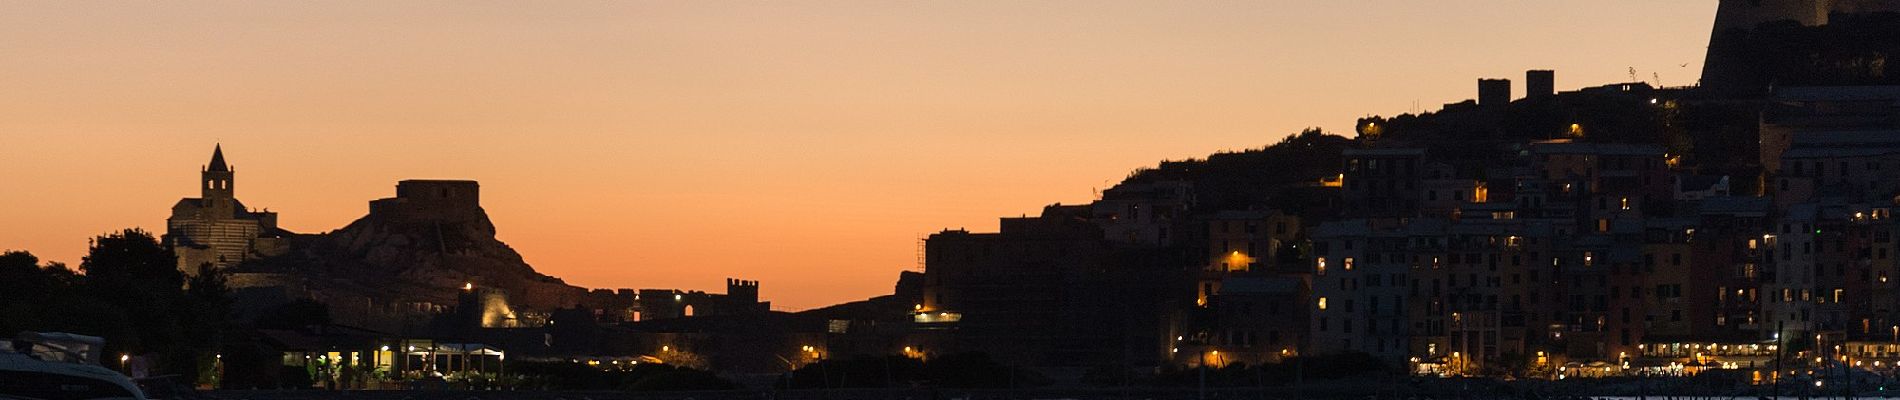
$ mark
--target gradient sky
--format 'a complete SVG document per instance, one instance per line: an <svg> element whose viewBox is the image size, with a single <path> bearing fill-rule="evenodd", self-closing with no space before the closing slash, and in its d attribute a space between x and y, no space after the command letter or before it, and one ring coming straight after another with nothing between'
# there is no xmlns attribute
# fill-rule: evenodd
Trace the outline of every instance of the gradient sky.
<svg viewBox="0 0 1900 400"><path fill-rule="evenodd" d="M1559 90L1629 80L1629 67L1668 86L1694 84L1716 4L1714 0L1479 1L1475 0L1044 1L690 1L662 2L178 2L0 1L0 249L25 250L76 266L91 236L130 226L161 233L172 202L195 195L198 169L220 141L237 171L237 195L248 205L281 212L281 225L300 233L334 230L366 213L368 200L392 196L396 180L416 178L477 179L500 235L539 270L582 286L723 290L723 277L755 278L777 309L797 310L889 293L899 271L915 268L919 236L945 228L995 229L997 216L1033 213L1050 202L1084 202L1138 166L1264 145L1309 125L1346 132L1358 116L1425 110L1475 96L1476 77L1512 78L1521 96L1523 69L1556 69Z"/></svg>

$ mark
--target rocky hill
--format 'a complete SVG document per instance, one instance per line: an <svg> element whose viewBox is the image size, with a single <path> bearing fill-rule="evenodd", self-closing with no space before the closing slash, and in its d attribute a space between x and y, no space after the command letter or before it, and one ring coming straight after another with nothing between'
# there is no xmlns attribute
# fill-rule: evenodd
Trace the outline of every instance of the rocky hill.
<svg viewBox="0 0 1900 400"><path fill-rule="evenodd" d="M422 302L445 305L452 304L467 285L503 290L520 309L546 311L591 303L587 289L566 284L558 278L537 273L513 248L495 238L496 228L480 206L475 181L403 181L398 188L398 197L372 201L370 213L345 227L328 233L292 236L290 249L286 254L242 265L237 272L269 273L294 277L310 290L327 298L362 297L379 303Z"/></svg>

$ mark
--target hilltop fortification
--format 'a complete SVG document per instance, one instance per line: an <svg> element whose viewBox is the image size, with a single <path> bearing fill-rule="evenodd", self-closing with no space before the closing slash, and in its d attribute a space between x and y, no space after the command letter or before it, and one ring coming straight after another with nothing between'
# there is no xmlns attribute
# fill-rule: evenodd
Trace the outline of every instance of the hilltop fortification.
<svg viewBox="0 0 1900 400"><path fill-rule="evenodd" d="M1900 50L1900 42L1891 39L1900 35L1900 1L1884 0L1722 0L1712 30L1700 85L1723 95L1740 96L1760 95L1777 86L1900 85L1900 74L1890 70L1888 57Z"/></svg>
<svg viewBox="0 0 1900 400"><path fill-rule="evenodd" d="M1830 21L1830 16L1836 14L1853 14L1883 12L1900 12L1900 2L1888 0L1721 0L1713 28L1716 33L1731 29L1751 29L1763 23L1779 21L1795 21L1808 26L1827 25Z"/></svg>

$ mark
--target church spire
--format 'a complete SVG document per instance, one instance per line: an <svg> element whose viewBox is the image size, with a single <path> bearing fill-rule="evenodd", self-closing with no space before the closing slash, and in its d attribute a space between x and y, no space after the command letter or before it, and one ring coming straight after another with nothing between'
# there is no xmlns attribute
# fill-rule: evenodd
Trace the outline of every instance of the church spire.
<svg viewBox="0 0 1900 400"><path fill-rule="evenodd" d="M208 172L226 172L230 171L224 159L221 148L221 143L214 146L214 153L207 169Z"/></svg>
<svg viewBox="0 0 1900 400"><path fill-rule="evenodd" d="M201 173L201 183L202 199L233 199L234 172L228 166L224 158L220 144L214 148L214 153L210 162Z"/></svg>

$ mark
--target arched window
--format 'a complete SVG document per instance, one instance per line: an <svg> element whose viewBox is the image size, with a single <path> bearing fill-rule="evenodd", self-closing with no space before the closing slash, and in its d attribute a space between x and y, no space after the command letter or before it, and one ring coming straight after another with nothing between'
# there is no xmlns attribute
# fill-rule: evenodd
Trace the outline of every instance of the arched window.
<svg viewBox="0 0 1900 400"><path fill-rule="evenodd" d="M686 305L683 310L683 316L688 316L686 317L694 316L694 307L691 305Z"/></svg>

